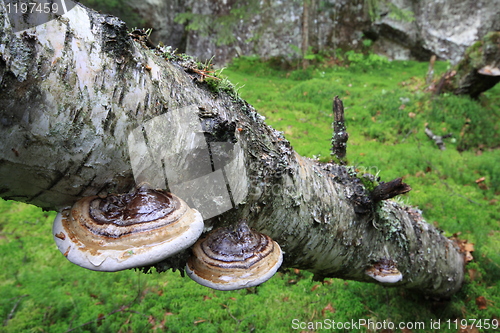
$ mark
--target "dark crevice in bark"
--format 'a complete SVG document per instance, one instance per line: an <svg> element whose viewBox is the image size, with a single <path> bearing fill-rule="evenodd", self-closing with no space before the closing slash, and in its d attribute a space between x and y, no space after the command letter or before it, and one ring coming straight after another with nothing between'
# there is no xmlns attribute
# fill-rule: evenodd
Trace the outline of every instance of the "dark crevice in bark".
<svg viewBox="0 0 500 333"><path fill-rule="evenodd" d="M39 196L43 195L47 190L50 190L54 188L60 181L64 179L70 169L71 169L72 165L70 163L64 171L60 172L56 172L56 176L52 177L51 181L48 185L46 189L45 188L36 193L31 197L27 201L34 202L35 202Z"/></svg>

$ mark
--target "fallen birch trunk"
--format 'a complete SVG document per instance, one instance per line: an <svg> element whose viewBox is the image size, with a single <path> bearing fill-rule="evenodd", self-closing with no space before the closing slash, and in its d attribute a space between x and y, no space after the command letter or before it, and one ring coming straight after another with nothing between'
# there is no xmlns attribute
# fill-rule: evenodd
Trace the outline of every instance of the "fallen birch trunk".
<svg viewBox="0 0 500 333"><path fill-rule="evenodd" d="M5 3L0 0L0 134L0 193L3 198L31 203L46 209L60 210L84 196L128 192L144 181L158 188L167 188L202 212L207 227L234 224L245 218L253 229L267 234L280 244L284 252L284 267L294 267L314 272L318 278L329 277L376 282L364 272L381 262L392 261L403 276L401 281L387 285L418 290L433 296L448 297L461 288L464 272L464 258L458 247L433 226L425 222L418 210L389 200L372 199L371 177L358 174L354 169L334 164L323 164L298 155L281 133L266 125L263 117L237 95L228 83L211 78L189 58L175 56L166 48L150 48L142 41L146 38L139 32L129 33L119 19L97 13L78 4L64 16L21 33L14 33L7 19ZM157 265L161 268L183 268L188 250L171 260Z"/></svg>

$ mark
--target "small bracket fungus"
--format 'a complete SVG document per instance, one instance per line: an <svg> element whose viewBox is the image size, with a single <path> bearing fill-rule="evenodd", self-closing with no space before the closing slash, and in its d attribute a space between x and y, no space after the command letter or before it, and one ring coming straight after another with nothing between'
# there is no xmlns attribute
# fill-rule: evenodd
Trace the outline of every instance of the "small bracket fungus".
<svg viewBox="0 0 500 333"><path fill-rule="evenodd" d="M153 264L189 247L196 242L203 230L204 225L202 216L197 210L189 208L184 201L172 194L164 191L141 188L134 192L120 195L109 195L105 197L93 196L83 198L76 202L72 208L64 210L58 214L54 222L53 231L54 238L59 249L66 257L70 261L84 268L100 271L116 271Z"/></svg>
<svg viewBox="0 0 500 333"><path fill-rule="evenodd" d="M243 220L236 227L220 228L212 232L205 238L198 241L193 248L193 254L189 259L186 266L186 271L190 278L204 286L219 290L234 290L256 286L266 281L274 275L282 262L282 252L280 246L268 236L251 230Z"/></svg>
<svg viewBox="0 0 500 333"><path fill-rule="evenodd" d="M478 73L482 75L491 76L500 76L500 68L487 65L478 70Z"/></svg>
<svg viewBox="0 0 500 333"><path fill-rule="evenodd" d="M398 270L394 261L390 259L383 259L376 263L372 266L365 270L365 273L372 278L382 283L395 283L403 279L402 273Z"/></svg>

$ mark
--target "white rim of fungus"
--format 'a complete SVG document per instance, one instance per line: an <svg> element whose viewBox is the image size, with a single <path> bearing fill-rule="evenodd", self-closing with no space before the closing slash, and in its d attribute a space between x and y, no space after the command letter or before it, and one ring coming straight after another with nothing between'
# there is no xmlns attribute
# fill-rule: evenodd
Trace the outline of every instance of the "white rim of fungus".
<svg viewBox="0 0 500 333"><path fill-rule="evenodd" d="M65 230L62 223L63 217L63 212L58 213L53 225L53 231L54 239L58 248L65 256L70 261L75 264L88 269L96 271L104 271L111 272L149 265L156 263L164 259L192 246L197 240L203 232L204 224L202 216L197 210L188 208L186 213L191 212L194 216L186 231L178 237L161 242L155 241L155 243L138 247L132 247L126 250L100 249L98 254L93 255L86 251L80 251L81 245L72 241Z"/></svg>
<svg viewBox="0 0 500 333"><path fill-rule="evenodd" d="M395 272L390 272L378 271L375 273L370 269L369 269L365 271L366 275L367 275L376 280L382 283L394 283L398 282L402 280L403 276L399 270L395 269Z"/></svg>
<svg viewBox="0 0 500 333"><path fill-rule="evenodd" d="M367 275L378 281L382 283L395 283L401 281L403 276L402 275L401 273L396 274L382 275L375 275L368 273L367 274Z"/></svg>
<svg viewBox="0 0 500 333"><path fill-rule="evenodd" d="M244 278L231 276L229 270L227 275L221 276L220 279L228 281L228 283L221 284L199 277L186 263L185 270L189 277L196 282L204 286L217 290L226 291L235 290L257 286L269 280L277 271L281 265L283 260L283 254L278 242L273 241L274 245L279 249L279 256L277 262L265 272L261 272L258 276L249 271L249 274L244 276Z"/></svg>

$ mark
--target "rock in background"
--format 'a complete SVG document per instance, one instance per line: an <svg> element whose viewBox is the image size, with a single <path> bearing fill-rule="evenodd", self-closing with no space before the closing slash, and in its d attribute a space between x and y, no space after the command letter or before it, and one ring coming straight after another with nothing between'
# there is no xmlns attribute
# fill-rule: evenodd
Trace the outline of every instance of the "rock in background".
<svg viewBox="0 0 500 333"><path fill-rule="evenodd" d="M171 45L179 49L185 50L185 45L187 36L187 32L184 26L175 22L174 20L177 15L188 10L187 2L183 0L145 0L141 1L127 1L127 5L131 6L136 13L144 20L145 25L141 28L152 29L151 39L157 43L162 42L167 45ZM85 1L80 1L86 5Z"/></svg>
<svg viewBox="0 0 500 333"><path fill-rule="evenodd" d="M402 22L394 19L387 15L381 17L373 23L370 31L377 40L374 46L377 52L384 53L390 57L397 59L409 59L428 60L430 55L435 54L440 58L450 60L454 65L462 58L467 47L484 37L490 31L500 31L500 0L391 0L395 5L403 9L408 9L414 12L415 18L414 22Z"/></svg>
<svg viewBox="0 0 500 333"><path fill-rule="evenodd" d="M205 15L207 19L231 14L231 9L241 6L242 1L232 0L186 0L148 0L144 2L129 2L147 22L146 26L154 28L152 38L154 42L162 42L204 60L214 57L214 62L218 64L228 63L232 57L244 55L248 56L255 55L268 59L274 57L290 59L299 57L304 44L303 29L307 28L307 44L311 52L332 51L338 48L345 50L360 49L364 38L373 39L375 52L386 55L392 59L407 59L428 60L432 54L456 64L463 56L465 49L491 31L500 31L500 0L390 0L397 8L410 10L415 14L412 22L397 20L388 14L388 6L382 6L375 16L369 15L368 0L308 0L306 12L304 1L264 0L257 3L258 9L241 14L241 18L232 23L231 30L234 37L230 42L224 42L216 28L208 23L204 29L194 30L185 29L190 21L180 24L173 21L178 14L187 12L201 17ZM303 25L305 16L308 24Z"/></svg>

